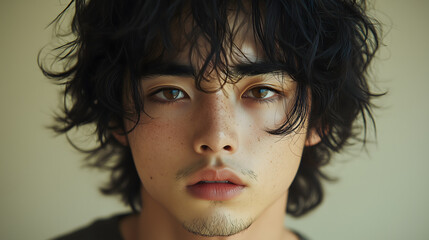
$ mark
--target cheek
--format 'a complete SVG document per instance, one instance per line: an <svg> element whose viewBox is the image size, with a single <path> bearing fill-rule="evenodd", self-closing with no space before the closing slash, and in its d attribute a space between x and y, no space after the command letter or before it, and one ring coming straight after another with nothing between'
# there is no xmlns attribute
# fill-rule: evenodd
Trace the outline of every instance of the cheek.
<svg viewBox="0 0 429 240"><path fill-rule="evenodd" d="M274 179L280 179L278 186L281 189L288 189L295 176L301 161L302 151L304 145L304 141L295 142L295 136L292 141L283 140L278 142L273 149L277 149L274 154L275 154L272 160L272 166L274 170L273 174L270 176Z"/></svg>
<svg viewBox="0 0 429 240"><path fill-rule="evenodd" d="M259 148L258 146L259 151L254 151L257 157L253 160L256 160L254 168L259 174L258 184L263 193L262 194L262 198L267 198L265 196L271 196L275 198L285 193L289 188L294 178L299 167L304 146L305 140L305 134L296 134L292 134L282 138L271 135L263 139L258 142Z"/></svg>
<svg viewBox="0 0 429 240"><path fill-rule="evenodd" d="M249 105L243 113L241 118L241 122L251 121L253 128L248 130L255 133L255 130L266 131L278 129L280 127L286 122L287 118L287 112L290 112L290 106L288 106L286 101L279 101L275 103L254 103L253 105ZM267 138L276 138L276 136L270 136Z"/></svg>
<svg viewBox="0 0 429 240"><path fill-rule="evenodd" d="M298 147L296 143L287 141L280 141L272 147L269 162L268 160L271 170L268 176L270 180L268 182L272 183L273 187L277 187L284 190L288 188L293 179L294 178L300 163L302 152L302 148Z"/></svg>
<svg viewBox="0 0 429 240"><path fill-rule="evenodd" d="M176 165L182 161L178 157L184 148L183 138L178 138L183 134L181 131L182 127L176 121L174 125L167 121L151 121L139 125L128 135L128 139L137 171L145 188L149 188L153 185L160 187L166 187L172 175L170 172L177 167Z"/></svg>
<svg viewBox="0 0 429 240"><path fill-rule="evenodd" d="M257 128L265 130L256 137L255 149L259 149L260 154L266 158L264 166L260 167L267 173L266 175L269 183L275 188L287 189L295 176L296 173L299 166L305 141L305 127L300 128L285 136L279 135L273 135L266 132L269 130L275 130L282 126L286 121L287 117L285 113L290 111L290 106L288 106L286 102L280 102L267 109L262 114L260 113L254 117Z"/></svg>
<svg viewBox="0 0 429 240"><path fill-rule="evenodd" d="M285 102L279 102L276 104L264 105L264 109L258 105L249 111L245 111L245 113L240 121L242 123L247 123L241 131L244 136L240 145L248 152L246 159L253 159L250 163L249 167L256 170L261 170L260 174L269 179L268 183L274 184L279 181L271 181L277 179L283 179L289 181L294 177L300 162L305 140L305 127L290 134L285 136L270 134L266 131L278 129L286 120L286 113L289 109Z"/></svg>

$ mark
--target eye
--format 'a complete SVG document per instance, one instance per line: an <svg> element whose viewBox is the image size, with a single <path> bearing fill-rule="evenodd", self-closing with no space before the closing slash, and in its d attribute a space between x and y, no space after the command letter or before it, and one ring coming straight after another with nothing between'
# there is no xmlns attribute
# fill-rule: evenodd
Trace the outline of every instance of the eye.
<svg viewBox="0 0 429 240"><path fill-rule="evenodd" d="M243 98L247 98L254 99L258 101L265 101L272 100L278 97L279 94L280 96L280 92L269 87L261 86L263 87L256 87L251 89L247 91L243 94Z"/></svg>
<svg viewBox="0 0 429 240"><path fill-rule="evenodd" d="M185 92L181 90L174 88L164 88L160 89L151 94L150 93L150 97L155 101L162 102L174 102L181 99L185 98L187 96Z"/></svg>

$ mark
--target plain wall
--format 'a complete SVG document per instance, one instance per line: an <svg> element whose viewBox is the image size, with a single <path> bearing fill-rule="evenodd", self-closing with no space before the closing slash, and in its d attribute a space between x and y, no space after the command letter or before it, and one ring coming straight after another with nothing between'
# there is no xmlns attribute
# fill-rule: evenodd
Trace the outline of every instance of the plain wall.
<svg viewBox="0 0 429 240"><path fill-rule="evenodd" d="M368 145L368 154L355 147L354 154L340 154L327 171L340 179L336 184L326 184L326 197L324 203L315 211L300 219L286 218L287 225L302 232L311 239L406 239L421 240L429 238L429 187L428 127L429 117L429 43L429 1L377 0L374 5L377 10L373 13L382 20L384 27L384 45L375 62L373 72L381 91L387 90L388 94L377 102L382 108L375 111L378 133L377 144ZM63 136L57 137L45 127L52 123L53 112L58 109L60 88L54 85L41 74L36 63L37 52L52 38L51 29L44 29L67 3L66 1L50 0L22 0L8 1L0 0L0 7L0 142L0 239L46 239L88 223L94 218L128 210L117 199L104 197L98 193L97 188L108 175L82 168L83 156L71 147Z"/></svg>

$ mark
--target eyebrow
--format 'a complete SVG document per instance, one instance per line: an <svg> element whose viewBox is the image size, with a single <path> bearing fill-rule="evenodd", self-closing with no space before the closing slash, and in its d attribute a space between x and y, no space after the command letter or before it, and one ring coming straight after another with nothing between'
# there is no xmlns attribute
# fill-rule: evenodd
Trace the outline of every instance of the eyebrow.
<svg viewBox="0 0 429 240"><path fill-rule="evenodd" d="M232 68L234 74L237 74L243 76L253 76L257 75L266 74L277 72L281 72L285 70L283 68L281 65L269 62L262 61L258 62L244 63L236 65Z"/></svg>
<svg viewBox="0 0 429 240"><path fill-rule="evenodd" d="M189 65L185 65L172 62L163 62L161 63L151 64L147 66L144 72L145 77L156 76L173 76L192 77L196 77L197 71L193 67ZM256 62L242 63L235 65L231 67L231 74L236 75L241 77L248 76L254 76L258 75L284 71L280 65L275 63L260 61L262 62Z"/></svg>

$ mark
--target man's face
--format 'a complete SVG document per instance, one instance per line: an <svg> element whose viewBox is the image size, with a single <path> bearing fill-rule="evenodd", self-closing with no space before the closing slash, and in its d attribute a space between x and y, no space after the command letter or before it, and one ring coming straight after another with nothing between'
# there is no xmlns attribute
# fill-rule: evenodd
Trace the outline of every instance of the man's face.
<svg viewBox="0 0 429 240"><path fill-rule="evenodd" d="M142 112L139 124L128 134L127 138L142 185L143 210L146 203L151 202L158 204L189 231L205 236L222 236L235 234L245 229L272 205L281 201L285 208L288 189L297 171L306 138L306 127L302 126L293 133L283 137L270 134L266 130L274 130L286 121L288 112L293 107L296 88L297 84L284 74L272 73L245 76L234 85L228 83L220 90L213 93L207 93L197 90L192 75L159 74L142 80L141 85L144 95L144 109L148 116ZM251 66L260 60L260 51L254 41L249 41L244 35L235 42L242 52L241 63ZM186 54L179 55L171 62L181 66L190 65ZM220 88L216 76L212 76L213 81L202 84L208 88ZM135 121L125 120L126 130L134 127ZM194 58L192 65L198 65L199 58Z"/></svg>

